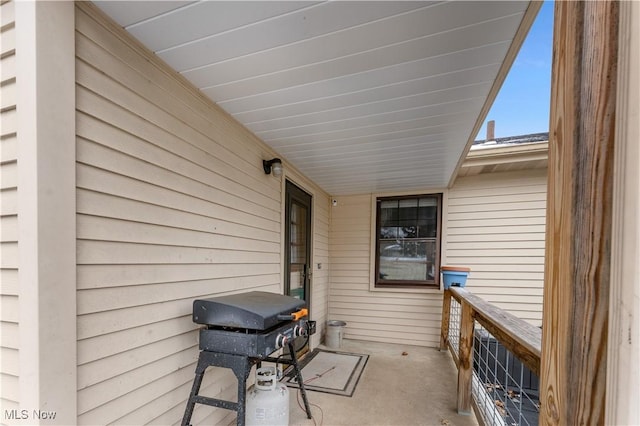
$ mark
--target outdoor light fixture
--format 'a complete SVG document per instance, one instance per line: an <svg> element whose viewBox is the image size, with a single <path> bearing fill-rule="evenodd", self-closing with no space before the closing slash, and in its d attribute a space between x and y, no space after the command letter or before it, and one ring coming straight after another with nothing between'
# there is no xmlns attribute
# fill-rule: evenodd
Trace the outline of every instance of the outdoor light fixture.
<svg viewBox="0 0 640 426"><path fill-rule="evenodd" d="M279 158L275 158L271 160L263 160L263 167L265 174L270 174L273 172L274 177L281 177L283 169L281 160Z"/></svg>

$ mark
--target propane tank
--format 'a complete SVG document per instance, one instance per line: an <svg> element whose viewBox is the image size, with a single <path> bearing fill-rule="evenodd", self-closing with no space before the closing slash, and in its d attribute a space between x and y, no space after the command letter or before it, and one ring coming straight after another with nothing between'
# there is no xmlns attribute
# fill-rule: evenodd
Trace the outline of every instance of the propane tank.
<svg viewBox="0 0 640 426"><path fill-rule="evenodd" d="M264 367L256 370L256 380L255 385L251 387L247 393L246 402L246 411L245 422L246 426L267 426L265 425L286 426L289 422L289 392L286 386L278 382L277 371L275 367Z"/></svg>

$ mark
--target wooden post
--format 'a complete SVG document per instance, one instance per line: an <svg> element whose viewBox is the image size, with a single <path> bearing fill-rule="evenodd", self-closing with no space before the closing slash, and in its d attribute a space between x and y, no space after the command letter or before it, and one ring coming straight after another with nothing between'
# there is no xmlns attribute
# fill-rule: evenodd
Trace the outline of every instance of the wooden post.
<svg viewBox="0 0 640 426"><path fill-rule="evenodd" d="M555 2L555 18L551 102L546 250L540 397L541 404L540 425L604 424L611 231L612 169L615 111L618 16L618 3L611 1L585 2L560 2Z"/></svg>
<svg viewBox="0 0 640 426"><path fill-rule="evenodd" d="M467 303L461 300L460 338L459 341L459 354L457 398L457 409L459 414L471 414L472 391L471 387L472 383L473 363L473 339L474 327L473 308Z"/></svg>
<svg viewBox="0 0 640 426"><path fill-rule="evenodd" d="M440 350L446 350L448 346L448 339L450 319L451 293L449 289L443 291L443 299L442 318L441 327L440 346Z"/></svg>

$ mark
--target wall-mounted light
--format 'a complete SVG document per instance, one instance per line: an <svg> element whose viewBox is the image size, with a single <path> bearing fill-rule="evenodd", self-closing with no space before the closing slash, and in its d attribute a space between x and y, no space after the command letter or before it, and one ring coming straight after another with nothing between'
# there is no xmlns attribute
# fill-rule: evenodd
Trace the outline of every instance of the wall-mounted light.
<svg viewBox="0 0 640 426"><path fill-rule="evenodd" d="M275 158L271 160L263 160L263 167L265 174L269 174L273 173L274 177L281 177L283 169L281 160L279 158Z"/></svg>

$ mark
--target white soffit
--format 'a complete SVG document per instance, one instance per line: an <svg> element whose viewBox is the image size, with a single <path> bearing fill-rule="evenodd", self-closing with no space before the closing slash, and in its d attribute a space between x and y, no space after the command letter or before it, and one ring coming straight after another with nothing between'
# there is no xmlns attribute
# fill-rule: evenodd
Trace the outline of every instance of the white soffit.
<svg viewBox="0 0 640 426"><path fill-rule="evenodd" d="M287 160L332 195L447 187L527 9L529 2L483 1L424 2L412 1L341 1L321 2L267 1L140 2L132 1L96 1L97 6Z"/></svg>

